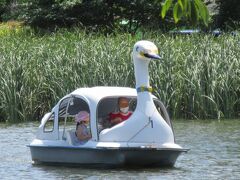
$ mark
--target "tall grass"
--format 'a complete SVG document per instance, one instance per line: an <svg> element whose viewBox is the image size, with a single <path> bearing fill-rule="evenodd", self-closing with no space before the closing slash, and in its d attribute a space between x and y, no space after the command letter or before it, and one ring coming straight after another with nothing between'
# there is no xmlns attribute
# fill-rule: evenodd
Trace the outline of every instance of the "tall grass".
<svg viewBox="0 0 240 180"><path fill-rule="evenodd" d="M158 91L159 97L163 97L172 112L174 117L189 118L223 118L239 117L240 107L240 51L239 53L240 38L226 34L218 38L215 38L210 35L204 35L170 38L172 37L165 37L163 42L159 41L158 43L163 49L165 56L164 62L159 67L158 71L151 76L159 77L161 80L153 79L157 87L161 89Z"/></svg>
<svg viewBox="0 0 240 180"><path fill-rule="evenodd" d="M210 35L184 36L179 36L163 35L158 32L151 32L145 33L144 37L133 37L128 34L121 34L105 36L99 33L94 34L79 30L67 31L63 31L57 33L39 36L31 32L11 33L0 37L0 117L1 121L15 121L34 120L38 119L56 103L61 97L79 87L104 86L126 86L135 87L134 73L133 66L130 56L134 43L141 38L148 39L156 43L163 57L161 61L151 63L150 68L151 85L155 88L154 94L158 96L167 106L171 114L175 118L231 118L240 116L240 55L239 48L240 38L226 34L216 39Z"/></svg>

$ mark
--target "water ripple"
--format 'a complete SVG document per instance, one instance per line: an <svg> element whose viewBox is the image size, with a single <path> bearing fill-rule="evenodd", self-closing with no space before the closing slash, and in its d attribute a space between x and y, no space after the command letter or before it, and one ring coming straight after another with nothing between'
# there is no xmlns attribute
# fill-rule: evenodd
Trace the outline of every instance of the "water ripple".
<svg viewBox="0 0 240 180"><path fill-rule="evenodd" d="M28 123L16 125L0 125L0 171L1 179L5 179L9 180L14 179L86 179L90 180L101 179L147 179L151 180L160 179L172 179L170 180L180 179L240 179L240 170L239 166L240 162L240 120L210 121L191 121L184 120L180 121L175 121L174 126L177 143L187 148L192 149L186 154L180 156L176 163L174 168L157 168L119 169L93 169L56 166L40 166L32 165L31 162L30 151L26 146L34 137L38 124L32 123Z"/></svg>

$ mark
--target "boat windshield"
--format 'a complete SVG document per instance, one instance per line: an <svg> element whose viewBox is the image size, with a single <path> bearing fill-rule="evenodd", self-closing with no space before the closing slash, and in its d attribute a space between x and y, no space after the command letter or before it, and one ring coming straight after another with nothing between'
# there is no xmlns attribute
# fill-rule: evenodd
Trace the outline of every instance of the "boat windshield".
<svg viewBox="0 0 240 180"><path fill-rule="evenodd" d="M66 133L68 131L75 130L76 128L76 124L74 120L75 120L74 118L77 113L81 111L85 111L90 112L87 102L81 98L72 96L73 97L68 97L62 100L62 101L59 106L58 120L59 134L59 139L65 139Z"/></svg>

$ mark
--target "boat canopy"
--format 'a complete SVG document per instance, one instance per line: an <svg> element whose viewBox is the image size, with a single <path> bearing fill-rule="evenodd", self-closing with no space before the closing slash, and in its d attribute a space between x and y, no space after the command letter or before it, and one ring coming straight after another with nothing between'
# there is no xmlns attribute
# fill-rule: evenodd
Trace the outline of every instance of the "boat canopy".
<svg viewBox="0 0 240 180"><path fill-rule="evenodd" d="M80 88L76 90L62 98L52 110L53 111L44 117L40 126L38 135L40 139L43 138L48 138L58 140L62 140L66 139L66 132L71 130L75 130L74 116L80 111L86 111L90 113L90 129L92 134L92 138L95 142L99 140L99 133L104 129L112 127L109 120L109 113L118 111L118 97L125 97L129 99L129 107L130 111L134 111L136 107L137 103L137 93L134 88L120 87L94 87L90 88ZM159 111L164 119L169 125L172 128L171 122L165 107L153 94L153 99L158 111Z"/></svg>

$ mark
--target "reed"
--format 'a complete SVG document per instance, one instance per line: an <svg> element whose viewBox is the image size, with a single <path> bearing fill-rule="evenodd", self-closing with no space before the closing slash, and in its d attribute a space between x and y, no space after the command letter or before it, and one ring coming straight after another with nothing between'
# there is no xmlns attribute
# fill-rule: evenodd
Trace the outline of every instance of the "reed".
<svg viewBox="0 0 240 180"><path fill-rule="evenodd" d="M164 35L158 32L146 32L143 37L126 34L104 35L100 33L87 33L86 31L76 30L69 31L63 30L56 33L41 35L37 35L28 30L22 30L21 33L9 33L1 36L0 47L0 117L1 121L16 121L37 120L57 102L61 97L79 87L96 86L126 86L135 87L133 65L130 56L134 43L141 38L152 40L159 46L160 52L163 57L161 61L155 62L150 64L150 71L151 83L155 90L154 94L160 98L166 105L173 118L232 118L240 116L240 57L239 46L240 40L239 36L232 36L228 34L215 38L210 35L182 36L178 36Z"/></svg>

